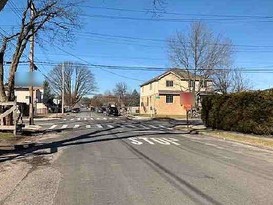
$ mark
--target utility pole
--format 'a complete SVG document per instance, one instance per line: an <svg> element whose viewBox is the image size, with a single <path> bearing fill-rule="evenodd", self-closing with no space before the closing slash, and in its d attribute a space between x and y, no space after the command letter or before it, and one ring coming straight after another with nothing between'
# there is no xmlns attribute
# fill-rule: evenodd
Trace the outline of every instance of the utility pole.
<svg viewBox="0 0 273 205"><path fill-rule="evenodd" d="M33 26L31 30L32 34L30 38L30 51L29 55L30 65L30 76L31 80L30 82L31 84L29 90L30 94L29 105L29 125L33 125L34 123L34 102L33 95L34 97L33 90L33 81L32 76L33 78L34 64L34 28ZM30 16L31 20L33 18L34 14L34 7L33 3L31 3Z"/></svg>
<svg viewBox="0 0 273 205"><path fill-rule="evenodd" d="M65 68L64 63L62 63L62 114L64 114L64 102L65 88L65 78L64 80L65 77L64 66Z"/></svg>

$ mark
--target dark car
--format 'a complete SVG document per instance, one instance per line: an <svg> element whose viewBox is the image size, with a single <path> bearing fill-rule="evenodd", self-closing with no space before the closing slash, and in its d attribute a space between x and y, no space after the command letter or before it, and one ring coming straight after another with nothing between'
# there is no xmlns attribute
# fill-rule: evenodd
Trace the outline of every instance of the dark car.
<svg viewBox="0 0 273 205"><path fill-rule="evenodd" d="M107 115L110 116L108 115L118 116L119 114L118 109L115 107L109 107L106 112Z"/></svg>
<svg viewBox="0 0 273 205"><path fill-rule="evenodd" d="M74 108L70 111L73 113L79 113L80 112L80 108Z"/></svg>

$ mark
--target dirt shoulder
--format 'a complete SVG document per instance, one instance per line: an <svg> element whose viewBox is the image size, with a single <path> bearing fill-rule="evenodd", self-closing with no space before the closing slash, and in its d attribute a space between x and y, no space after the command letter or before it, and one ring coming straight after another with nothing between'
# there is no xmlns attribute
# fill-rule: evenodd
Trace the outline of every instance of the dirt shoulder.
<svg viewBox="0 0 273 205"><path fill-rule="evenodd" d="M218 138L226 140L230 140L233 141L250 145L258 146L259 147L269 149L273 149L273 136L261 136L250 134L244 134L236 132L227 131L215 130L207 129L205 126L202 125L198 126L188 126L190 127L183 126L179 126L175 128L179 130L187 131L194 134L197 133L204 135L204 137L207 136Z"/></svg>

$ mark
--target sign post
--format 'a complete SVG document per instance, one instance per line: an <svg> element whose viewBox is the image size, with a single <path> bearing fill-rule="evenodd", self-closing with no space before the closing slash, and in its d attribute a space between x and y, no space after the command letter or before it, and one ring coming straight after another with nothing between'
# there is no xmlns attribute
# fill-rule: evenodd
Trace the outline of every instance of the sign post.
<svg viewBox="0 0 273 205"><path fill-rule="evenodd" d="M192 108L194 101L193 94L190 92L181 92L180 95L181 106L185 106L184 107L186 111L186 115L187 127L189 126L189 112Z"/></svg>

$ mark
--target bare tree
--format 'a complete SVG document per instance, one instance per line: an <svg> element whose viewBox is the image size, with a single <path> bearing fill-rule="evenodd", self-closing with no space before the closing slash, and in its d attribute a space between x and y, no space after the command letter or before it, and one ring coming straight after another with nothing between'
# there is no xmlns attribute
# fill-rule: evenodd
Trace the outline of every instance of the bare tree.
<svg viewBox="0 0 273 205"><path fill-rule="evenodd" d="M70 35L74 28L78 27L78 18L77 3L67 0L27 0L24 10L21 17L20 28L18 32L15 32L2 34L3 37L2 44L0 47L0 101L7 101L5 100L13 101L15 97L14 94L14 89L15 75L20 60L31 37L38 34L40 35L47 34L42 37L47 37L51 39L51 41L58 37L58 41L67 39ZM9 72L7 96L4 89L3 75L4 77L4 69L3 67L5 54L8 46L13 44L11 63Z"/></svg>
<svg viewBox="0 0 273 205"><path fill-rule="evenodd" d="M124 82L120 82L116 84L114 89L113 92L116 97L117 97L120 104L123 104L125 100L126 95L128 91L128 87L126 83Z"/></svg>
<svg viewBox="0 0 273 205"><path fill-rule="evenodd" d="M237 69L233 70L231 77L231 86L230 91L233 92L240 92L250 90L252 86L251 85L250 81L248 79L244 78L242 74L242 70L240 69Z"/></svg>
<svg viewBox="0 0 273 205"><path fill-rule="evenodd" d="M214 77L215 74L217 74L219 68L225 69L230 67L232 63L232 56L233 52L232 45L231 41L228 39L224 39L220 34L216 35L203 24L201 22L197 22L192 24L188 33L177 32L175 35L168 39L168 48L169 58L172 64L175 66L181 67L187 71L189 80L193 81L193 85L190 91L195 96L199 93L202 85L201 83L196 83L197 77L203 81Z"/></svg>
<svg viewBox="0 0 273 205"><path fill-rule="evenodd" d="M215 92L216 91L224 94L232 92L240 92L249 90L252 87L250 82L244 75L243 77L242 69L236 68L234 69L228 69L218 70L213 76Z"/></svg>
<svg viewBox="0 0 273 205"><path fill-rule="evenodd" d="M90 69L85 65L73 63L71 62L65 62L63 66L64 66L64 71L65 87L64 92L65 90L65 105L69 106L73 106L77 103L86 95L91 94L92 91L96 90L96 85L94 76ZM52 89L56 94L60 96L62 92L62 65L58 65L52 69L49 74L48 80Z"/></svg>
<svg viewBox="0 0 273 205"><path fill-rule="evenodd" d="M8 0L1 0L0 3L0 11L4 8Z"/></svg>

